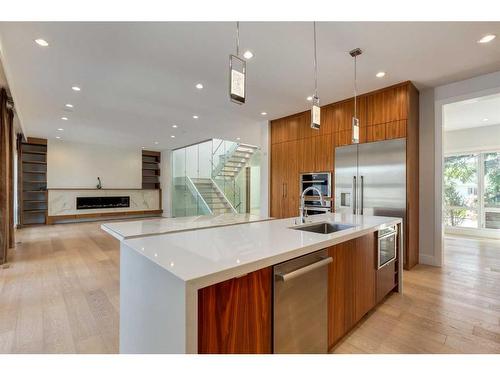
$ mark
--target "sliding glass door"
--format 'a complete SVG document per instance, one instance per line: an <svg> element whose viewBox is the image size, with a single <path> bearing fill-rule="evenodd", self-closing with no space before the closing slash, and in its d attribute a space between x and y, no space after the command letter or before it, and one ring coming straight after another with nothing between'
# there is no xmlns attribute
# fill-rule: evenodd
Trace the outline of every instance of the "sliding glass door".
<svg viewBox="0 0 500 375"><path fill-rule="evenodd" d="M444 208L443 213L446 227L487 229L500 229L500 152L474 152L449 155L444 158L444 178L443 195Z"/></svg>

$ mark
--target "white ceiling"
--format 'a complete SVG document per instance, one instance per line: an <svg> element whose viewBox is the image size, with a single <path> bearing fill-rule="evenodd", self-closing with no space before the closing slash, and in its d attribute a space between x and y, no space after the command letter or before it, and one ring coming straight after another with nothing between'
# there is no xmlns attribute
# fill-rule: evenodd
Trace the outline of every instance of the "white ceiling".
<svg viewBox="0 0 500 375"><path fill-rule="evenodd" d="M0 23L0 45L6 73L22 123L28 135L52 138L58 135L57 128L64 127L63 139L95 143L111 143L161 149L176 147L213 137L232 139L239 136L246 143L259 143L258 122L264 120L259 112L268 111L267 120L307 109L309 105L304 98L313 93L312 24L303 22L240 23L241 50L250 49L256 54L248 63L248 101L243 107L229 102L227 93L228 79L228 55L235 50L235 24L219 22L117 23L64 23ZM500 69L500 38L484 46L475 42L486 33L500 34L500 23L402 23L322 22L317 25L319 80L319 94L323 105L352 95L352 60L347 51L359 46L365 52L358 58L358 86L361 93L406 80L413 80L419 88L439 85ZM36 38L45 38L51 45L46 48L39 47L32 41ZM65 113L64 103L75 104L73 112ZM381 70L388 72L384 79L375 78L375 73ZM73 92L70 88L75 84L83 87L80 93ZM205 87L201 92L194 85L201 81ZM173 130L171 124L178 124L180 128ZM59 120L65 114L70 121ZM200 115L200 119L194 120L192 114Z"/></svg>
<svg viewBox="0 0 500 375"><path fill-rule="evenodd" d="M444 127L446 131L450 131L478 127L496 125L500 124L500 92L499 94L491 95L462 101L449 104L444 106Z"/></svg>

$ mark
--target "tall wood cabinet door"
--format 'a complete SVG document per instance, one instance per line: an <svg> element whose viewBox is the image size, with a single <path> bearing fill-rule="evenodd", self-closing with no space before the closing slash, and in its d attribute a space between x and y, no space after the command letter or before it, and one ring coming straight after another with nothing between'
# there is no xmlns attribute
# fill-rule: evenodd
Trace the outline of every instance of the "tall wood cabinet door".
<svg viewBox="0 0 500 375"><path fill-rule="evenodd" d="M271 144L274 144L284 142L285 138L285 129L286 123L285 119L278 119L270 122L270 128Z"/></svg>
<svg viewBox="0 0 500 375"><path fill-rule="evenodd" d="M238 277L198 290L198 353L217 354L270 354L272 350L272 266Z"/></svg>
<svg viewBox="0 0 500 375"><path fill-rule="evenodd" d="M354 312L354 320L353 324L355 324L369 311L376 305L376 263L375 259L376 251L376 235L372 233L355 239L352 253L353 259L352 263L353 267Z"/></svg>
<svg viewBox="0 0 500 375"><path fill-rule="evenodd" d="M313 137L307 137L309 138L300 139L298 142L298 146L300 158L299 159L298 167L300 173L305 173L314 172L315 164L315 143Z"/></svg>
<svg viewBox="0 0 500 375"><path fill-rule="evenodd" d="M353 292L353 283L351 271L353 256L352 258L353 241L348 241L329 248L329 256L333 257L333 262L329 265L328 280L328 340L329 348L332 348L349 330L353 324L354 317Z"/></svg>
<svg viewBox="0 0 500 375"><path fill-rule="evenodd" d="M271 146L271 183L270 206L270 216L276 218L283 218L283 207L285 187L285 161L286 157L285 152L285 143L278 143Z"/></svg>
<svg viewBox="0 0 500 375"><path fill-rule="evenodd" d="M408 102L407 95L408 85L402 85L386 89L367 96L367 125L369 126L407 119L408 115Z"/></svg>
<svg viewBox="0 0 500 375"><path fill-rule="evenodd" d="M299 198L300 195L299 190L299 141L291 141L284 144L285 149L284 152L285 158L284 163L285 189L284 194L283 209L282 213L285 218L298 216Z"/></svg>
<svg viewBox="0 0 500 375"><path fill-rule="evenodd" d="M314 167L314 171L317 172L329 171L333 170L333 157L334 151L333 138L331 134L325 134L325 135L314 137L313 141L315 145L314 150L315 155Z"/></svg>

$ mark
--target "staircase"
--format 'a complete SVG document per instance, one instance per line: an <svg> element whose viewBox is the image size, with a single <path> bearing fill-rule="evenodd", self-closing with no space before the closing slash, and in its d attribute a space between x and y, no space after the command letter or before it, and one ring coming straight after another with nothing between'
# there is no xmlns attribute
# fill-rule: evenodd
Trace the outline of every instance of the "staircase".
<svg viewBox="0 0 500 375"><path fill-rule="evenodd" d="M245 144L238 144L236 148L231 152L227 155L221 156L222 159L219 164L221 166L214 171L213 178L234 179L246 165L251 158L258 149L256 146L249 145Z"/></svg>
<svg viewBox="0 0 500 375"><path fill-rule="evenodd" d="M191 180L201 196L211 210L212 214L235 213L236 211L228 200L214 182L211 178L191 178Z"/></svg>

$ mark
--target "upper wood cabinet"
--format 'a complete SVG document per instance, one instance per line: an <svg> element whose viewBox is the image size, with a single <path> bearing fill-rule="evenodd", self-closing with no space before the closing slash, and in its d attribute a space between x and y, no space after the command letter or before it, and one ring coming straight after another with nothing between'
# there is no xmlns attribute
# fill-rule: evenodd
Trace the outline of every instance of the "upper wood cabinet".
<svg viewBox="0 0 500 375"><path fill-rule="evenodd" d="M399 85L391 87L366 95L366 107L367 119L366 126L369 126L408 119L408 84Z"/></svg>

